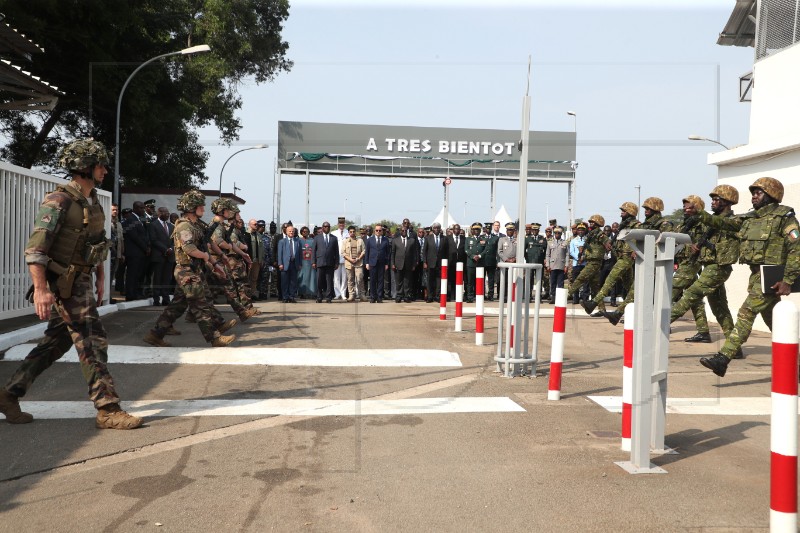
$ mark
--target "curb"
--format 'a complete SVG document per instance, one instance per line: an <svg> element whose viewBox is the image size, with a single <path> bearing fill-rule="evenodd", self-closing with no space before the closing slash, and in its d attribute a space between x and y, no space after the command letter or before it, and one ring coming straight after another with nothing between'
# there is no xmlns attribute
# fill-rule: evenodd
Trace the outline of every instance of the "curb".
<svg viewBox="0 0 800 533"><path fill-rule="evenodd" d="M0 335L0 355L12 347L19 344L25 343L42 336L47 328L47 322L43 322L34 326L30 326L6 333ZM152 305L152 299L146 299L129 302L123 302L116 304L111 304L98 307L98 313L101 317L114 312Z"/></svg>

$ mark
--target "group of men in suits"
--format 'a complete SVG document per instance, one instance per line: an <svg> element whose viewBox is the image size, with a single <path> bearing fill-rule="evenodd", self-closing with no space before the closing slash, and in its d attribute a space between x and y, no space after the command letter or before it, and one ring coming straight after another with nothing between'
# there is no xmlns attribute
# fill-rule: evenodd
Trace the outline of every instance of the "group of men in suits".
<svg viewBox="0 0 800 533"><path fill-rule="evenodd" d="M155 305L168 305L173 284L173 273L175 265L175 259L171 237L174 226L170 219L170 211L165 207L159 207L156 214L154 199L145 202L135 201L130 209L123 209L121 219L124 240L125 296L127 301L138 300L146 297L145 282L150 279L152 297Z"/></svg>

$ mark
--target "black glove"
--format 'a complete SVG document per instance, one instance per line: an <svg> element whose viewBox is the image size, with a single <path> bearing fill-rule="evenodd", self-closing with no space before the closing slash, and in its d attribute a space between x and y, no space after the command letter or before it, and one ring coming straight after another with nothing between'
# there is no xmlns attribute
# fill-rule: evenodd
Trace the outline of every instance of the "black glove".
<svg viewBox="0 0 800 533"><path fill-rule="evenodd" d="M685 218L682 227L685 233L690 230L700 222L700 217L696 215L692 215L692 216Z"/></svg>

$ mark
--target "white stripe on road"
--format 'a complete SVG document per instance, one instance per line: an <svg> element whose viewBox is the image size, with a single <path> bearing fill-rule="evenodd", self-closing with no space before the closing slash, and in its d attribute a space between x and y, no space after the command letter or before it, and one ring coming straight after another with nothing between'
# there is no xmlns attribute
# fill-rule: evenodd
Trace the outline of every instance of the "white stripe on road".
<svg viewBox="0 0 800 533"><path fill-rule="evenodd" d="M122 402L122 407L130 413L145 417L218 416L345 416L421 414L523 412L526 410L508 397L445 397L441 398L413 398L393 400L332 400L310 399L216 400L154 400ZM89 401L21 401L23 411L31 413L35 419L61 419L94 418L97 412Z"/></svg>
<svg viewBox="0 0 800 533"><path fill-rule="evenodd" d="M589 316L583 308L571 306L566 308L566 316L569 318L594 318ZM550 307L549 308L541 307L539 316L542 318L554 317L554 308ZM484 307L484 316L497 316L499 312L497 307ZM461 309L464 316L468 315L474 315L476 312L476 307L469 307L465 306ZM534 310L534 305L531 301L530 311L532 317Z"/></svg>
<svg viewBox="0 0 800 533"><path fill-rule="evenodd" d="M742 416L769 416L771 412L771 397L730 397L728 398L667 398L667 414ZM618 396L588 396L588 398L607 410L616 413L621 413L622 398Z"/></svg>
<svg viewBox="0 0 800 533"><path fill-rule="evenodd" d="M111 345L108 350L109 363L115 364L155 364L159 363L182 364L251 365L257 364L279 366L377 367L462 367L458 353L439 350L388 349L325 349L250 347L246 346L218 348L154 347ZM5 354L5 360L22 360L35 345L30 343L11 347ZM77 352L74 347L58 361L62 362L78 362Z"/></svg>

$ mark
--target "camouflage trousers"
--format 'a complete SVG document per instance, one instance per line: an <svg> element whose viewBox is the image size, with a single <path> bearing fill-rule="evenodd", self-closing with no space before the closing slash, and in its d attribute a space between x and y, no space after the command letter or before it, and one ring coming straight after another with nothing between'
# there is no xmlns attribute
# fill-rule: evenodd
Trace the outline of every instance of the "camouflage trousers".
<svg viewBox="0 0 800 533"><path fill-rule="evenodd" d="M226 255L225 258L228 269L233 279L234 285L239 302L246 308L252 307L252 302L250 297L249 280L247 272L247 267L243 260L237 255Z"/></svg>
<svg viewBox="0 0 800 533"><path fill-rule="evenodd" d="M217 329L220 325L219 319L215 318L220 314L214 308L213 304L207 297L208 287L200 267L194 267L177 265L175 269L176 288L173 299L158 318L154 330L155 334L160 338L164 337L167 331L182 314L188 310L194 317L204 338L208 343L220 335Z"/></svg>
<svg viewBox="0 0 800 533"><path fill-rule="evenodd" d="M74 345L78 353L82 373L88 385L89 398L97 408L120 402L116 393L113 381L107 367L107 359L108 339L97 310L92 274L80 274L74 281L71 298L61 299L56 293L56 299L44 337L28 355L6 385L6 390L17 397L22 397L37 377L54 362L59 359Z"/></svg>
<svg viewBox="0 0 800 533"><path fill-rule="evenodd" d="M600 279L602 260L587 260L585 265L576 278L570 285L568 296L568 301L572 299L580 291L584 284L588 284L590 289L591 293L597 295L601 288ZM602 298L597 304L600 311L605 311L605 305Z"/></svg>
<svg viewBox="0 0 800 533"><path fill-rule="evenodd" d="M593 301L599 306L602 301L613 291L615 285L618 281L622 282L623 287L630 287L629 292L629 296L632 302L632 295L634 262L630 255L625 255L617 260L601 288L594 296ZM628 300L627 296L625 301L621 307L623 309ZM617 311L621 312L621 308Z"/></svg>
<svg viewBox="0 0 800 533"><path fill-rule="evenodd" d="M727 339L734 327L733 320L728 305L725 283L731 274L733 266L727 265L708 264L704 266L698 279L683 291L681 298L673 304L671 315L671 323L683 316L688 309L692 309L697 305L703 306L703 298L707 298L710 307Z"/></svg>
<svg viewBox="0 0 800 533"><path fill-rule="evenodd" d="M756 316L760 314L770 330L772 329L772 310L780 300L780 296L773 294L765 294L761 292L761 280L760 269L750 274L748 285L748 295L739 310L735 325L719 352L730 359L748 339Z"/></svg>
<svg viewBox="0 0 800 533"><path fill-rule="evenodd" d="M223 294L227 302L240 318L247 308L239 298L239 293L235 285L233 275L228 267L228 263L224 257L213 256L211 260L219 261L225 272L225 278L221 279L217 274L209 273L209 283L211 290L214 295Z"/></svg>
<svg viewBox="0 0 800 533"><path fill-rule="evenodd" d="M671 300L673 304L679 301L686 290L695 283L702 266L699 262L691 262L685 261L680 263L677 270L673 276L672 295ZM709 328L704 304L701 297L699 301L695 300L690 308L694 317L697 333L709 333Z"/></svg>

